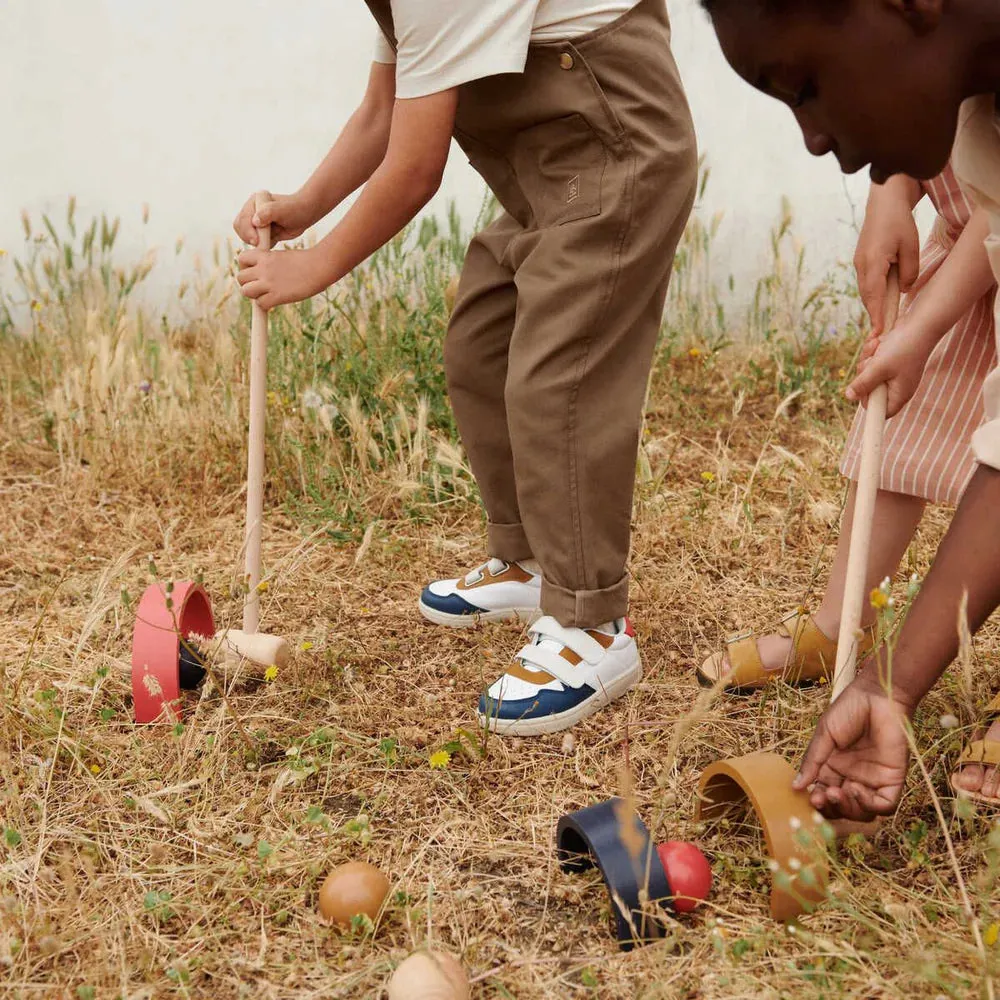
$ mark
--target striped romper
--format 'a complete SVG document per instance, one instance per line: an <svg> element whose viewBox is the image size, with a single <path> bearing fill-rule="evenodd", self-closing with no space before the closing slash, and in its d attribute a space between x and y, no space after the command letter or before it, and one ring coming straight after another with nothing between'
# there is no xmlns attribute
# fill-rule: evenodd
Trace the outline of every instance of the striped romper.
<svg viewBox="0 0 1000 1000"><path fill-rule="evenodd" d="M971 445L972 435L984 420L983 382L996 364L994 329L994 288L974 305L947 335L939 341L930 357L918 390L901 411L886 423L880 489L920 497L935 503L957 504L975 469L975 460ZM906 310L940 267L971 217L974 207L962 192L950 164L940 176L921 184L939 215L923 248L918 280L903 305ZM854 419L839 470L851 480L858 479L864 411L859 407Z"/></svg>

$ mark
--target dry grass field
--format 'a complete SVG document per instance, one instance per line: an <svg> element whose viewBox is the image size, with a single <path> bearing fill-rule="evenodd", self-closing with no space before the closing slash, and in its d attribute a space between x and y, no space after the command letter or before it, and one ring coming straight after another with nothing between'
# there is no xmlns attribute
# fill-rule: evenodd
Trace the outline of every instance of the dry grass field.
<svg viewBox="0 0 1000 1000"><path fill-rule="evenodd" d="M183 724L138 728L132 723L129 651L136 601L152 580L202 578L222 622L240 619L248 312L233 295L227 254L203 264L170 296L143 292L152 262L122 263L114 251L117 224L82 222L26 219L26 243L0 257L0 900L0 996L14 998L378 998L391 969L412 949L431 943L461 956L478 998L797 998L975 998L991 996L996 960L1000 831L991 812L954 801L946 777L998 677L999 633L990 625L923 707L916 733L929 781L914 767L899 814L870 839L855 837L837 847L830 901L788 930L768 919L769 872L755 831L738 825L703 828L692 821L696 775L715 758L769 748L798 759L827 695L784 688L739 701L697 688L691 667L732 630L763 627L821 593L844 493L836 467L851 415L841 391L861 337L847 271L806 288L788 219L775 228L773 265L745 310L722 309L723 279L711 274L712 225L692 224L682 248L651 387L635 511L633 612L647 671L639 690L572 733L533 740L484 738L475 726L475 698L524 639L516 625L442 634L418 618L414 599L427 578L467 570L483 559L483 521L446 402L440 360L449 286L464 249L456 220L424 224L326 297L281 312L272 319L263 627L292 641L294 660L269 680L257 667L217 668L218 682L186 694ZM674 924L665 941L623 956L610 935L610 907L598 875L565 876L556 863L552 838L558 816L628 787L657 839L697 839L713 863L716 885L708 906ZM316 912L317 888L331 866L361 858L388 872L394 888L379 921L339 932ZM895 589L903 614L909 574L925 574L949 514L930 512Z"/></svg>

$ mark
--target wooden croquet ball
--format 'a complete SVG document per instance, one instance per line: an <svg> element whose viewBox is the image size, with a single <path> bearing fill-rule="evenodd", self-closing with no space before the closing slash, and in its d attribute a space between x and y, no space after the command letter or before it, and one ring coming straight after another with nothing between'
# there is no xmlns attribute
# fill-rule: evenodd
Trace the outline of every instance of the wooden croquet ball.
<svg viewBox="0 0 1000 1000"><path fill-rule="evenodd" d="M423 951L412 954L396 969L387 986L388 1000L469 1000L471 995L468 978L461 964L452 955L437 951Z"/></svg>
<svg viewBox="0 0 1000 1000"><path fill-rule="evenodd" d="M354 917L363 914L375 920L390 889L390 883L386 876L372 865L362 862L352 862L340 866L333 870L323 883L319 893L319 907L323 916L340 925L349 925Z"/></svg>
<svg viewBox="0 0 1000 1000"><path fill-rule="evenodd" d="M705 856L697 846L689 842L681 841L672 841L658 844L656 850L674 895L673 904L675 910L684 913L693 911L709 894L712 883L712 870Z"/></svg>

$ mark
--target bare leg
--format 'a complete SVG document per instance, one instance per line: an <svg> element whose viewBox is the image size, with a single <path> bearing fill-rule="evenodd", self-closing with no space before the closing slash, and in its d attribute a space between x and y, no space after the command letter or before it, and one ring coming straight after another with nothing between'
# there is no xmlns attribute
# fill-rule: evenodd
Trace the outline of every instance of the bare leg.
<svg viewBox="0 0 1000 1000"><path fill-rule="evenodd" d="M923 515L925 504L924 499L905 494L880 491L876 501L866 590L874 589L885 577L894 575ZM824 634L835 639L838 633L843 597L856 490L856 483L852 483L842 521L841 531L825 595L814 617L817 625ZM791 651L791 641L787 636L769 635L761 638L758 645L764 667L769 670L784 669ZM862 625L867 626L874 621L874 610L866 603Z"/></svg>

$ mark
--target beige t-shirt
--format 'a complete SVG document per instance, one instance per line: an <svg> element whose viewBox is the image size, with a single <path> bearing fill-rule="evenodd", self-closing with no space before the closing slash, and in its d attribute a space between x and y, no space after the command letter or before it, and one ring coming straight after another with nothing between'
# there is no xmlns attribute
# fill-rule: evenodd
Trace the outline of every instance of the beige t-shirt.
<svg viewBox="0 0 1000 1000"><path fill-rule="evenodd" d="M492 75L523 72L529 43L577 37L604 27L635 6L639 0L446 0L391 0L398 54L379 31L374 60L383 63L396 63L396 96L404 99L426 96Z"/></svg>
<svg viewBox="0 0 1000 1000"><path fill-rule="evenodd" d="M963 189L978 207L985 209L989 217L991 231L984 242L994 274L1000 283L1000 122L997 115L996 101L993 95L982 95L967 100L962 105L952 158L953 169ZM986 419L973 436L972 443L974 454L980 463L1000 470L1000 369L994 369L984 382L983 399ZM995 334L1000 340L1000 296L997 296L994 315Z"/></svg>

